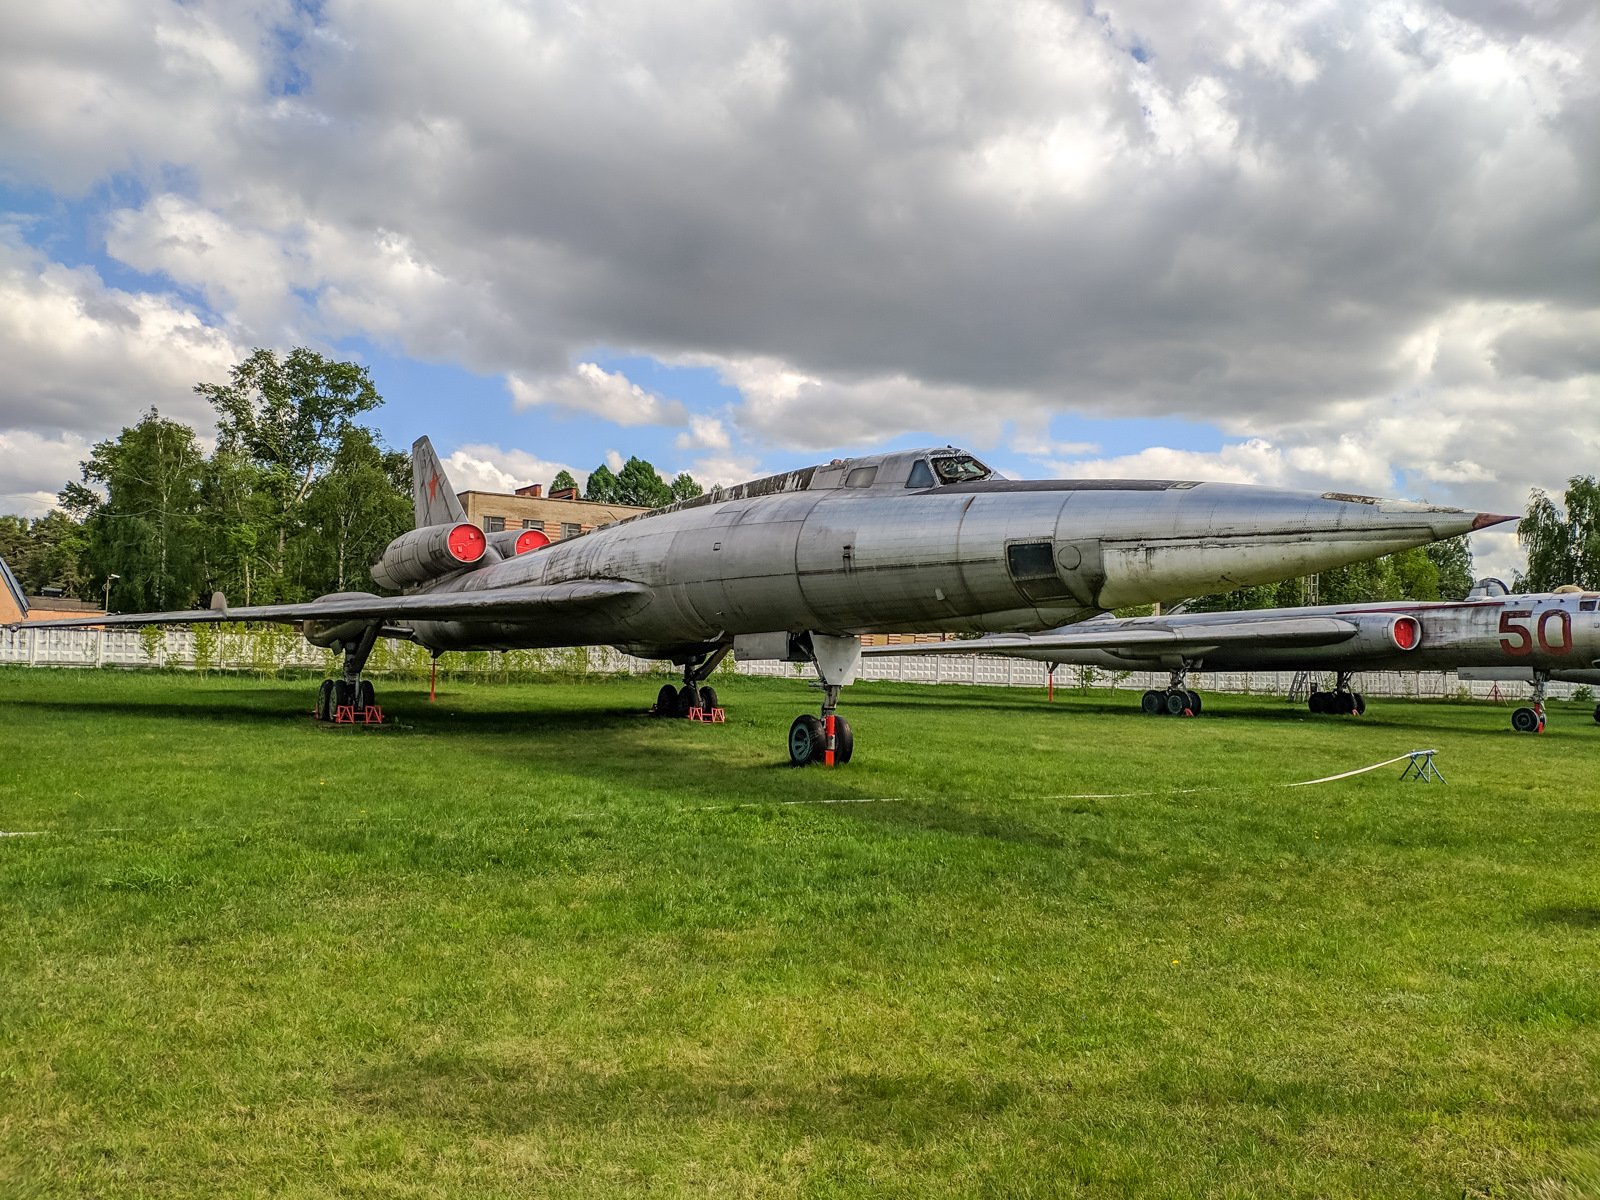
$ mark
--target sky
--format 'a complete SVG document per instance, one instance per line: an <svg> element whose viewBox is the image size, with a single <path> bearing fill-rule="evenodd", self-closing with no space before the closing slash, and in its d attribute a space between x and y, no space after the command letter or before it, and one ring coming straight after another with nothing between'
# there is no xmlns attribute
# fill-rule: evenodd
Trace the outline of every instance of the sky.
<svg viewBox="0 0 1600 1200"><path fill-rule="evenodd" d="M1600 14L1593 0L981 2L977 0L615 0L597 4L367 0L54 0L9 11L0 63L0 511L42 514L91 448L154 407L211 435L212 413L192 386L219 381L254 347L308 347L367 365L386 402L373 419L393 446L430 434L459 487L507 488L639 454L663 472L723 483L874 448L957 443L1014 477L1139 475L1383 493L1508 513L1600 466ZM1522 561L1511 532L1475 536L1479 573L1510 574Z"/></svg>

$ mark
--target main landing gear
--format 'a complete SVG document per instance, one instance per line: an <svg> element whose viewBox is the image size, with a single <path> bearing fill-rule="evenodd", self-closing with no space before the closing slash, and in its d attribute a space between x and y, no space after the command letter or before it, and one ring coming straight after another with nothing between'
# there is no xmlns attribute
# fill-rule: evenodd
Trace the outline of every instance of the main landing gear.
<svg viewBox="0 0 1600 1200"><path fill-rule="evenodd" d="M1549 672L1535 671L1534 676L1534 690L1530 706L1519 707L1512 713L1512 728L1519 733L1541 733L1545 731L1546 721L1544 705L1549 678ZM1600 707L1596 708L1595 720L1600 723Z"/></svg>
<svg viewBox="0 0 1600 1200"><path fill-rule="evenodd" d="M684 683L680 688L664 683L659 692L653 714L660 717L686 718L693 709L708 714L721 707L716 689L704 682L720 663L729 649L724 645L704 656L684 664Z"/></svg>
<svg viewBox="0 0 1600 1200"><path fill-rule="evenodd" d="M1201 695L1197 692L1187 689L1186 684L1189 667L1185 666L1172 671L1169 686L1164 690L1154 689L1144 692L1141 698L1141 711L1148 715L1199 716L1203 707Z"/></svg>
<svg viewBox="0 0 1600 1200"><path fill-rule="evenodd" d="M1362 715L1367 710L1363 694L1351 690L1350 685L1353 672L1337 671L1335 688L1332 692L1319 690L1314 685L1307 702L1310 713L1321 715Z"/></svg>
<svg viewBox="0 0 1600 1200"><path fill-rule="evenodd" d="M796 639L798 649L809 658L817 668L823 693L820 717L804 714L795 719L789 730L788 743L791 765L798 766L821 764L830 766L847 764L853 756L853 731L848 721L836 713L840 689L854 679L859 666L861 651L860 640L854 637L840 637L813 633Z"/></svg>
<svg viewBox="0 0 1600 1200"><path fill-rule="evenodd" d="M340 679L324 679L320 686L313 717L319 722L378 724L383 720L382 710L377 706L373 683L360 677L377 639L379 626L374 624L368 626L356 643L343 643L342 675Z"/></svg>

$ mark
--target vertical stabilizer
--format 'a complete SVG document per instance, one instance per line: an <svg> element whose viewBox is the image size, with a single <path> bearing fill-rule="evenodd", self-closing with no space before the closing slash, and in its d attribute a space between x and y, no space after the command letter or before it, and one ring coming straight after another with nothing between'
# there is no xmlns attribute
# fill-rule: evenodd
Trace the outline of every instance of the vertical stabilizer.
<svg viewBox="0 0 1600 1200"><path fill-rule="evenodd" d="M466 519L465 512L428 437L424 436L413 443L412 456L413 491L416 528L429 526L460 522Z"/></svg>
<svg viewBox="0 0 1600 1200"><path fill-rule="evenodd" d="M26 597L21 587L4 558L0 558L0 617L11 619L21 619L27 617L28 609ZM14 608L16 613L8 611Z"/></svg>

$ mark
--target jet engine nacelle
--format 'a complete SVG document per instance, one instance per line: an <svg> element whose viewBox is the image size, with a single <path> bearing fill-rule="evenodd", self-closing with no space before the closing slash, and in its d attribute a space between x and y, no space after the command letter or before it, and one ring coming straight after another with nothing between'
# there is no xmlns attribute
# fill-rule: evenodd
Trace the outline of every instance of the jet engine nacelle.
<svg viewBox="0 0 1600 1200"><path fill-rule="evenodd" d="M522 530L506 530L488 535L488 543L491 550L498 552L502 559L518 556L551 545L551 539L541 531L530 529Z"/></svg>
<svg viewBox="0 0 1600 1200"><path fill-rule="evenodd" d="M1352 620L1359 626L1359 631L1354 638L1343 645L1352 649L1379 654L1391 653L1395 651L1409 652L1418 649L1422 645L1423 635L1421 623L1415 616L1389 613L1371 613L1356 615L1345 614L1341 619Z"/></svg>
<svg viewBox="0 0 1600 1200"><path fill-rule="evenodd" d="M304 620L301 625L301 633L310 644L326 649L339 649L345 645L355 645L361 641L373 619L367 617L336 620ZM318 597L319 602L356 599L376 599L375 594L364 592L341 592Z"/></svg>
<svg viewBox="0 0 1600 1200"><path fill-rule="evenodd" d="M397 590L408 585L423 583L472 565L483 559L487 546L486 535L477 526L467 522L457 524L428 526L404 534L392 541L371 569L373 579L382 587Z"/></svg>

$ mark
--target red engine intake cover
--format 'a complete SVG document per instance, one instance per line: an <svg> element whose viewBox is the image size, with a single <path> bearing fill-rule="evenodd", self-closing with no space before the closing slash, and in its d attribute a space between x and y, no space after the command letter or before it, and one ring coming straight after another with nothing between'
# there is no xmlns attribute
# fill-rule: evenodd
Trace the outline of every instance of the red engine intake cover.
<svg viewBox="0 0 1600 1200"><path fill-rule="evenodd" d="M482 557L486 548L487 540L483 532L477 526L464 522L456 525L451 529L447 539L448 550L456 560L465 564L474 563Z"/></svg>
<svg viewBox="0 0 1600 1200"><path fill-rule="evenodd" d="M1397 648L1408 651L1416 648L1421 643L1422 635L1420 624L1415 617L1401 616L1394 621L1391 630L1391 637Z"/></svg>
<svg viewBox="0 0 1600 1200"><path fill-rule="evenodd" d="M524 554L551 544L551 539L541 531L529 529L521 532L516 539L514 545L514 555Z"/></svg>

